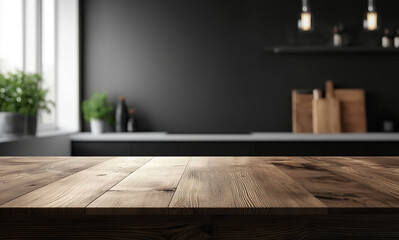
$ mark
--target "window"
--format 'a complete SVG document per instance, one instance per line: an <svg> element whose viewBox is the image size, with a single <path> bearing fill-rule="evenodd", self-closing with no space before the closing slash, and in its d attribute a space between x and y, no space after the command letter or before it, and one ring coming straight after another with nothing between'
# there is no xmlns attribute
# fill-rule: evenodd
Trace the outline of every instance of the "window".
<svg viewBox="0 0 399 240"><path fill-rule="evenodd" d="M0 72L6 72L18 70L41 73L43 77L43 87L50 89L48 97L55 102L57 107L49 114L40 114L39 119L39 129L57 128L61 130L72 131L78 131L80 127L79 121L80 117L79 84L79 0L0 0Z"/></svg>
<svg viewBox="0 0 399 240"><path fill-rule="evenodd" d="M49 89L48 98L57 104L56 87L56 26L56 0L0 0L0 71L4 73L11 71L22 70L29 72L36 72L42 74L43 78L43 87ZM39 129L52 128L56 128L56 112L54 108L51 113L42 113L39 117Z"/></svg>
<svg viewBox="0 0 399 240"><path fill-rule="evenodd" d="M0 70L3 72L12 71L16 69L23 69L23 47L22 49L23 41L23 0L0 0Z"/></svg>

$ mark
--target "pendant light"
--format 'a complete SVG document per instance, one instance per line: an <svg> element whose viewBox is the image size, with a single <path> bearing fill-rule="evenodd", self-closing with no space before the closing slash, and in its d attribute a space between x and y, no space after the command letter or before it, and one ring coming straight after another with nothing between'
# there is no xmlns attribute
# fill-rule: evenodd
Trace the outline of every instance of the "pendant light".
<svg viewBox="0 0 399 240"><path fill-rule="evenodd" d="M309 1L307 0L302 0L302 11L299 16L298 25L299 30L305 32L312 31L314 26L313 17L312 13L310 12Z"/></svg>
<svg viewBox="0 0 399 240"><path fill-rule="evenodd" d="M375 31L379 29L380 23L379 15L375 7L374 0L369 0L368 3L368 9L366 13L365 12L364 22L363 20L364 29L367 31Z"/></svg>

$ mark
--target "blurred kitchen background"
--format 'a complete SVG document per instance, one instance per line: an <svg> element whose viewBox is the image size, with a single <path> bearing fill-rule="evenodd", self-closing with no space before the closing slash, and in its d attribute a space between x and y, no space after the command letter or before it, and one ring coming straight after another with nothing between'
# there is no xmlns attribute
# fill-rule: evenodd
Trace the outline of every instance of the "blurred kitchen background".
<svg viewBox="0 0 399 240"><path fill-rule="evenodd" d="M270 133L313 132L318 121L327 129L318 133L360 132L365 133L395 132L399 123L398 65L399 61L399 15L393 10L399 8L399 2L394 0L309 1L295 0L235 0L229 1L213 0L171 1L153 0L0 0L0 72L6 76L8 72L38 73L44 78L40 86L49 91L45 97L56 105L49 105L51 113L39 112L37 137L5 134L0 139L0 154L69 155L75 141L93 142L91 136L86 139L77 133L93 131L89 124L93 111L87 104L87 120L82 111L82 103L97 93L105 95L103 107L112 104L112 110L104 108L107 116L112 116L111 124L105 123L105 131L113 132L122 119L126 125L130 116L134 114L134 131L142 134L160 132L190 134L238 134L255 132ZM338 115L333 114L329 103L320 110L328 120L314 119L314 89L320 89L322 101L326 96L325 87L327 80L333 81L333 99L339 103ZM343 105L354 93L340 97L339 89L358 89L356 101ZM338 119L339 128L332 130L328 127L332 118ZM354 126L365 125L359 130L347 130L347 121ZM116 138L104 140L110 146L123 140ZM119 107L123 114L117 111L121 96L127 107ZM305 103L296 101L296 93L305 98ZM306 125L304 130L295 130L299 126ZM134 108L129 116L128 108ZM78 151L77 155L86 154Z"/></svg>

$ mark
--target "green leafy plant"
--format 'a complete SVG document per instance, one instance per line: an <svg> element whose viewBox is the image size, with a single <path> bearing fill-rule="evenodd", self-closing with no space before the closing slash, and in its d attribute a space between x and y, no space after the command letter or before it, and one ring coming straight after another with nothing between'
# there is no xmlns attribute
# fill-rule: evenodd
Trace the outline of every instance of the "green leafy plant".
<svg viewBox="0 0 399 240"><path fill-rule="evenodd" d="M107 99L107 94L105 93L98 93L98 92L93 94L89 100L84 100L82 103L82 112L83 110L84 119L88 122L92 119L98 119L107 121L109 124L113 124L113 118L110 113L112 112L114 108L113 104L108 102Z"/></svg>
<svg viewBox="0 0 399 240"><path fill-rule="evenodd" d="M49 89L42 89L42 78L40 74L28 73L22 71L18 71L15 73L0 74L0 111L9 112L17 112L27 116L36 116L39 111L51 112L51 107L56 106L54 102L46 99Z"/></svg>

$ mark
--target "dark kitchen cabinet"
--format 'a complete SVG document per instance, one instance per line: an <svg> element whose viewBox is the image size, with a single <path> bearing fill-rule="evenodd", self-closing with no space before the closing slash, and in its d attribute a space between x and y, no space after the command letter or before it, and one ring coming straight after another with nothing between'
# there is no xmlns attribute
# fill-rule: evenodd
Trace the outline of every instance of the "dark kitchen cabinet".
<svg viewBox="0 0 399 240"><path fill-rule="evenodd" d="M386 142L361 142L330 142L326 141L320 142L289 142L285 141L277 142L253 142L249 141L239 142L221 142L217 141L213 142L164 142L117 142L113 141L105 142L95 141L91 142L87 141L72 141L71 148L72 156L388 156L399 155L399 142L394 142L390 141Z"/></svg>

